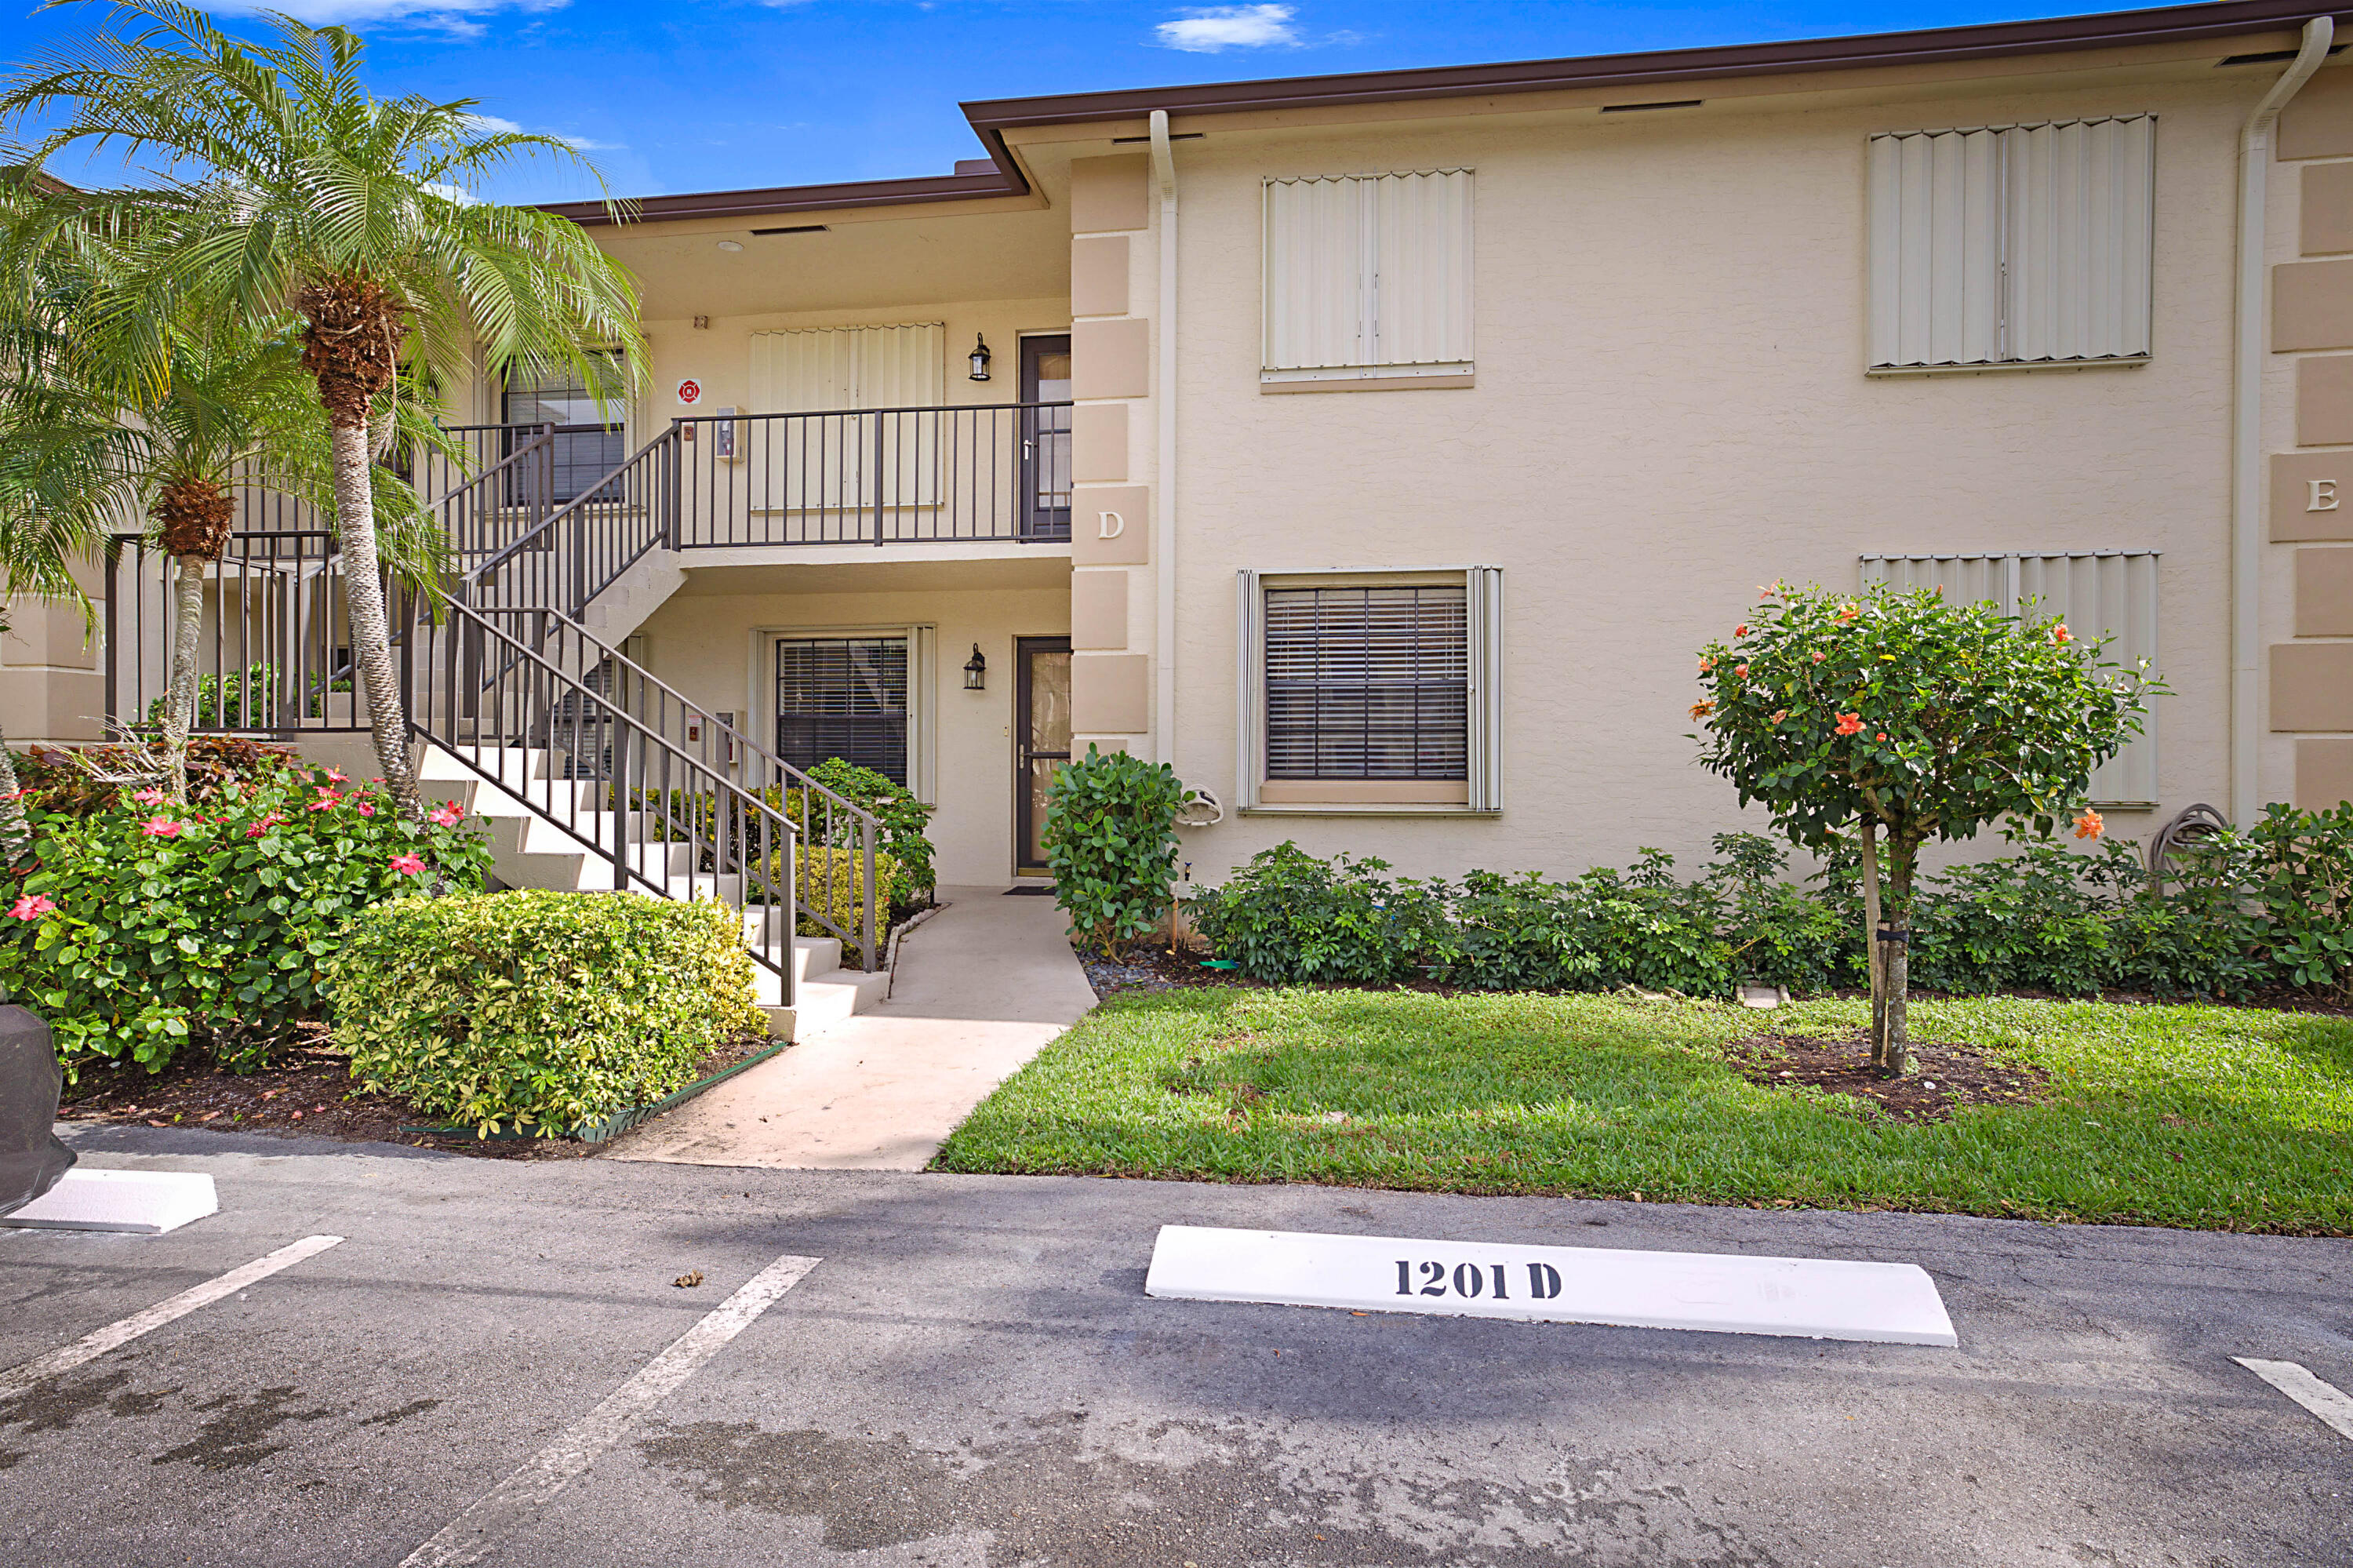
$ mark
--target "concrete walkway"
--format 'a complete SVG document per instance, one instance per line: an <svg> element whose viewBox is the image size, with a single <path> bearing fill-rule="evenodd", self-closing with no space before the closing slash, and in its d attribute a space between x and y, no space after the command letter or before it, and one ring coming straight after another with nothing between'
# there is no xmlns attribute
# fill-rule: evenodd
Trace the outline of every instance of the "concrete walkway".
<svg viewBox="0 0 2353 1568"><path fill-rule="evenodd" d="M1068 945L1063 915L1050 897L1006 895L999 886L941 888L944 908L902 939L892 997L872 1011L849 1018L617 1140L605 1158L729 1166L900 1171L922 1170L948 1134L985 1097L1094 1004L1095 995Z"/></svg>

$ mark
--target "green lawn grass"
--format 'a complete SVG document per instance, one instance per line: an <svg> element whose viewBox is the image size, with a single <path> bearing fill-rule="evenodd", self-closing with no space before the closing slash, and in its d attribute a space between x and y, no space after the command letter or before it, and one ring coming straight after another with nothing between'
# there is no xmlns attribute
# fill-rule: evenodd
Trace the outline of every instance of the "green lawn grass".
<svg viewBox="0 0 2353 1568"><path fill-rule="evenodd" d="M1842 1033L1862 1027L1864 1003L1824 1000L1762 1014L1716 1003L1611 996L1482 995L1236 988L1123 995L1108 1001L996 1092L953 1135L934 1162L938 1170L1326 1183L1412 1190L1633 1196L1660 1201L1890 1209L2353 1235L2353 1019L2254 1010L1985 999L1914 1003L1915 1039L1962 1043L2051 1075L2044 1103L1965 1109L1943 1122L1907 1124L1866 1110L1852 1097L1753 1086L1726 1064L1725 1044L1764 1032Z"/></svg>

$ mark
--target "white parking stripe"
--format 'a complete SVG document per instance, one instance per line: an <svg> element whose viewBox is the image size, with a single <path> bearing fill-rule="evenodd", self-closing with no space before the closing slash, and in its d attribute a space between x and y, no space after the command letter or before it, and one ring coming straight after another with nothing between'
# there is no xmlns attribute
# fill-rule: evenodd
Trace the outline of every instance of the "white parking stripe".
<svg viewBox="0 0 2353 1568"><path fill-rule="evenodd" d="M2296 1362L2249 1359L2232 1358L2239 1364L2256 1374L2345 1437L2353 1440L2353 1399Z"/></svg>
<svg viewBox="0 0 2353 1568"><path fill-rule="evenodd" d="M273 1251L234 1270L180 1293L61 1348L0 1374L0 1401L16 1397L45 1379L89 1361L183 1316L339 1244L344 1237L315 1234Z"/></svg>
<svg viewBox="0 0 2353 1568"><path fill-rule="evenodd" d="M518 1469L403 1561L399 1568L450 1568L480 1561L503 1539L624 1436L629 1428L819 1263L818 1258L786 1255L777 1258L688 1330L554 1442Z"/></svg>

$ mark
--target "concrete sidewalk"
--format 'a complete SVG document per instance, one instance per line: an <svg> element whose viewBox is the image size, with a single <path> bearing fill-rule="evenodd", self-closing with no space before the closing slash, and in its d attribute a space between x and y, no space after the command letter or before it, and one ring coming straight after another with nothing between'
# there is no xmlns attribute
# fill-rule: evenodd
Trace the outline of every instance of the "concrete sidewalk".
<svg viewBox="0 0 2353 1568"><path fill-rule="evenodd" d="M1094 1004L1094 993L1068 944L1065 917L1050 897L1006 895L1000 887L941 888L944 908L903 939L892 996L874 1010L848 1019L617 1140L604 1158L730 1166L914 1171L923 1168L948 1134L985 1097Z"/></svg>

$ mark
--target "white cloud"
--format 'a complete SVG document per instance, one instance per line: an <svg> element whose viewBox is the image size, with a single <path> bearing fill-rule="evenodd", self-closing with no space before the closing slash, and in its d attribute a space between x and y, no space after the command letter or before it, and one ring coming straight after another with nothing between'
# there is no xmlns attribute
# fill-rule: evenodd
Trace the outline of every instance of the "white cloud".
<svg viewBox="0 0 2353 1568"><path fill-rule="evenodd" d="M534 12L562 8L569 0L196 0L205 9L231 14L248 14L264 9L281 11L312 26L398 26L431 29L463 37L479 37L485 29L481 18L503 9Z"/></svg>
<svg viewBox="0 0 2353 1568"><path fill-rule="evenodd" d="M1277 4L1256 4L1192 9L1177 19L1159 23L1155 30L1161 47L1193 52L1217 52L1231 48L1298 48L1303 42L1290 24L1295 13L1294 6Z"/></svg>
<svg viewBox="0 0 2353 1568"><path fill-rule="evenodd" d="M553 132L531 132L520 123L502 117L476 112L469 117L484 132L491 133L515 134L533 133L545 135L578 152L614 150L617 144Z"/></svg>
<svg viewBox="0 0 2353 1568"><path fill-rule="evenodd" d="M460 206L479 205L479 198L461 187L440 182L427 182L418 188Z"/></svg>

